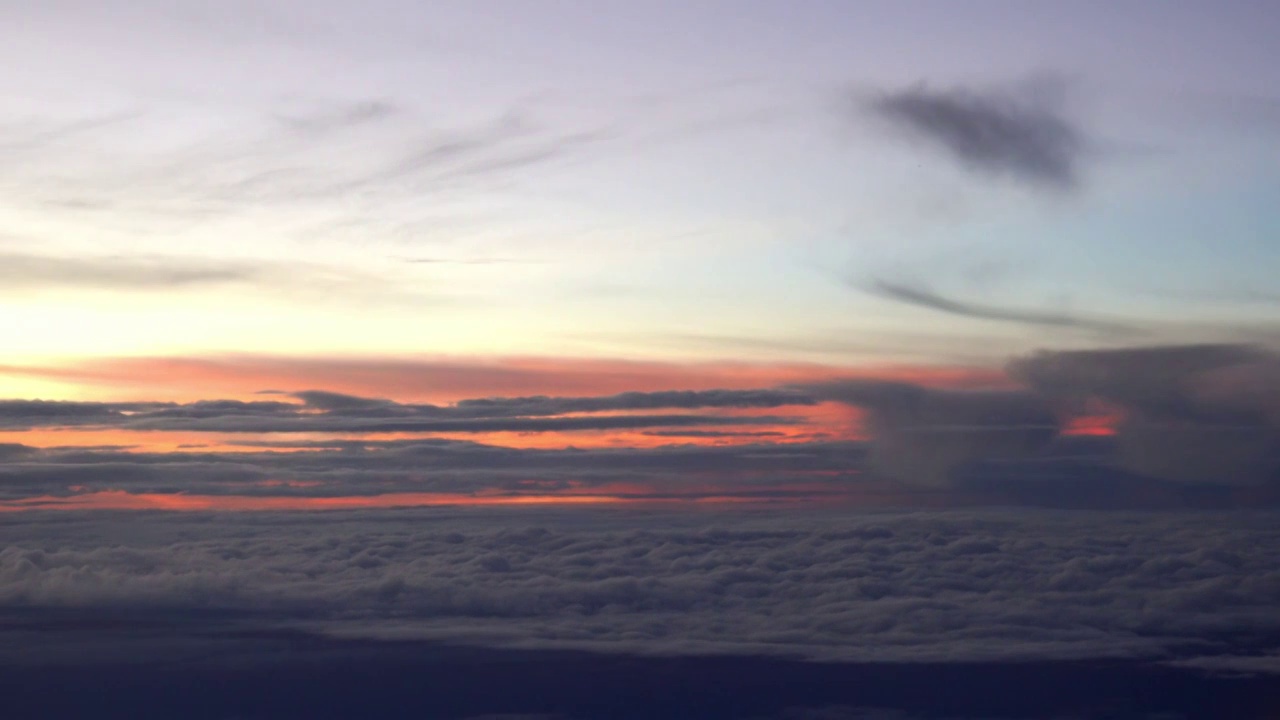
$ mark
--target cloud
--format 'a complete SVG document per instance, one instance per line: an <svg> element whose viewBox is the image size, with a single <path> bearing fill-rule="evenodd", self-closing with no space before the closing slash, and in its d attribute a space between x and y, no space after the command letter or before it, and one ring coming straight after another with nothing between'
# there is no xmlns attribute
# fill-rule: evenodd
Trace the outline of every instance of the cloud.
<svg viewBox="0 0 1280 720"><path fill-rule="evenodd" d="M1123 467L1138 473L1179 481L1227 484L1257 484L1276 478L1280 467L1280 396L1274 383L1280 375L1280 358L1261 348L1243 345L1184 345L1096 351L1044 352L1010 362L1009 373L1071 411L1092 399L1113 405L1123 417L1117 429L1118 457Z"/></svg>
<svg viewBox="0 0 1280 720"><path fill-rule="evenodd" d="M1004 175L1044 188L1060 191L1075 190L1081 182L1079 164L1087 145L1080 130L1035 89L995 92L968 89L936 90L921 85L910 89L882 93L866 103L870 112L917 137L925 139L972 171L986 175Z"/></svg>
<svg viewBox="0 0 1280 720"><path fill-rule="evenodd" d="M348 130L394 117L406 109L389 100L370 100L340 103L318 110L302 113L281 114L278 119L284 127L296 133L307 136Z"/></svg>
<svg viewBox="0 0 1280 720"><path fill-rule="evenodd" d="M398 432L443 433L532 432L626 429L710 425L781 425L797 423L795 418L771 416L656 414L568 416L468 416L463 413L453 414L431 405L417 413L410 405L405 413L396 412L394 404L323 411L316 413L298 411L301 406L271 403L243 403L236 401L213 401L183 405L165 405L141 411L122 411L110 405L86 406L88 413L78 414L58 403L34 401L0 401L0 421L5 429L17 430L71 426L111 427L139 431L182 431L232 433L375 433ZM386 415L377 411L384 409L393 411Z"/></svg>
<svg viewBox="0 0 1280 720"><path fill-rule="evenodd" d="M289 432L509 432L637 428L657 426L792 424L796 418L765 416L668 414L590 414L669 409L687 410L711 408L742 409L815 405L814 398L792 390L734 390L631 392L599 397L530 397L466 399L449 406L397 403L389 400L365 398L312 389L295 394L303 404L274 401L204 400L188 403L78 403L18 400L0 401L0 424L12 430L69 425L111 426L124 429L242 433Z"/></svg>
<svg viewBox="0 0 1280 720"><path fill-rule="evenodd" d="M859 496L872 504L894 494L915 503L926 490L941 502L1006 502L1052 506L1175 507L1199 502L1272 504L1280 499L1267 489L1280 475L1280 363L1266 351L1245 346L1187 346L1039 354L1010 362L1007 377L899 372L914 382L810 375L820 380L772 387L464 398L441 404L404 402L319 389L281 391L281 399L124 402L0 401L0 430L33 432L33 444L119 446L120 453L5 454L11 501L47 496L108 491L327 496L552 489L551 485L520 487L515 476L525 471L540 484L557 479L597 488L613 482L610 498ZM539 380L556 381L564 369L552 360L477 367L405 362L401 392L423 373L431 383L447 384L453 371L465 382L472 371L518 388ZM603 387L672 379L648 365L603 365L599 369L623 368ZM240 482L299 480L314 484L305 493L289 485L245 489L206 481L219 467ZM463 436L511 447L436 445ZM1257 487L1212 495L1207 489L1233 485ZM516 449L576 446L587 450L530 451ZM765 379L754 368L743 378Z"/></svg>
<svg viewBox="0 0 1280 720"><path fill-rule="evenodd" d="M259 279L260 269L248 264L188 258L138 257L117 256L96 258L64 257L9 252L0 254L0 282L7 291L35 288L64 288L69 287L120 290L169 290L192 286L247 282Z"/></svg>
<svg viewBox="0 0 1280 720"><path fill-rule="evenodd" d="M615 653L780 655L865 662L1004 661L1141 657L1171 659L1190 645L1198 655L1234 636L1237 654L1261 651L1280 630L1275 610L1278 531L1270 515L1243 513L1148 514L1007 512L733 514L513 512L438 509L305 515L288 514L201 516L52 514L7 518L0 531L0 611L75 609L80 619L117 607L141 617L170 617L199 631L211 617L235 617L239 632L302 628L343 637L430 639L472 645L535 648L573 647ZM6 655L35 652L45 643L2 644Z"/></svg>
<svg viewBox="0 0 1280 720"><path fill-rule="evenodd" d="M1138 332L1136 328L1119 323L1081 317L1067 313L1001 308L965 302L946 297L930 290L879 279L873 282L869 290L874 294L911 305L959 316L1037 326L1082 329L1108 334L1134 334Z"/></svg>
<svg viewBox="0 0 1280 720"><path fill-rule="evenodd" d="M812 397L796 391L768 389L750 390L663 391L653 392L627 392L601 397L555 398L545 396L518 398L470 399L460 401L453 407L457 412L481 416L494 415L543 415L569 413L676 408L692 409L713 407L718 408L773 408L791 406L811 406L818 402Z"/></svg>
<svg viewBox="0 0 1280 720"><path fill-rule="evenodd" d="M209 258L155 255L63 256L18 252L0 252L0 294L77 289L81 290L123 292L163 292L212 288L236 285L260 292L304 295L315 301L330 301L339 293L344 302L370 299L416 305L445 302L445 296L408 287L393 277L377 276L311 262L267 259L228 261Z"/></svg>
<svg viewBox="0 0 1280 720"><path fill-rule="evenodd" d="M648 448L558 449L523 449L435 438L395 440L247 439L232 448L193 447L179 452L133 448L15 448L0 465L0 511L43 508L82 509L136 507L177 510L319 510L361 506L489 504L531 499L540 502L570 502L588 495L597 502L751 502L839 500L854 494L871 503L894 490L854 481L866 453L859 443L842 442L773 444L701 445L682 444Z"/></svg>
<svg viewBox="0 0 1280 720"><path fill-rule="evenodd" d="M985 460L1025 458L1043 449L1058 433L1058 421L1041 398L1031 393L1015 391L957 391L933 390L900 383L849 381L806 386L802 389L822 399L839 401L866 409L867 427L872 439L871 464L879 472L903 483L942 487L950 485L955 472L966 465Z"/></svg>

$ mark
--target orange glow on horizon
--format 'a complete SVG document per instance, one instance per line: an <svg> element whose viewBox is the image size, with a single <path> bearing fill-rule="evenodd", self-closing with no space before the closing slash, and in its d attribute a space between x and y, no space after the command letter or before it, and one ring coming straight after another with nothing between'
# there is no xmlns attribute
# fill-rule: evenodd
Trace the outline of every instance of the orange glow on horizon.
<svg viewBox="0 0 1280 720"><path fill-rule="evenodd" d="M1007 387L1011 383L1001 370L990 368L888 365L847 367L806 363L668 362L572 358L501 357L331 358L230 355L210 358L108 358L39 366L0 365L0 375L59 382L67 388L66 399L158 400L184 402L214 397L244 400L274 399L261 391L295 392L318 389L369 397L384 397L404 402L446 403L468 398L531 395L596 396L632 391L747 389L842 379L882 379L938 387Z"/></svg>
<svg viewBox="0 0 1280 720"><path fill-rule="evenodd" d="M120 490L104 490L64 496L39 496L0 502L0 512L17 512L43 510L156 510L178 512L201 512L306 511L443 507L630 505L696 504L701 505L795 502L848 499L849 495L833 493L823 486L805 485L794 489L814 493L810 496L776 497L749 495L688 493L651 495L614 494L599 491L588 493L527 494L511 495L447 493L394 493L366 496L339 496L335 497L212 495L169 493L132 493ZM618 486L614 490L651 490L647 488Z"/></svg>

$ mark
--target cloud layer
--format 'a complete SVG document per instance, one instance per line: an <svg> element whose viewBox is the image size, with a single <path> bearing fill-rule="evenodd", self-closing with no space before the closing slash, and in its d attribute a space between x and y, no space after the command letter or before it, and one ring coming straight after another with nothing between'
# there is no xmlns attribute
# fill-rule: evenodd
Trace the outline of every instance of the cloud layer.
<svg viewBox="0 0 1280 720"><path fill-rule="evenodd" d="M806 513L795 517L748 515L410 511L374 514L233 516L206 523L192 517L35 515L3 524L0 537L0 609L97 608L241 614L252 627L302 627L342 636L425 638L519 647L573 647L639 653L762 653L877 662L1120 657L1157 657L1194 648L1206 653L1230 638L1267 638L1279 633L1280 565L1271 549L1280 541L1273 515L1263 514L1212 515L994 512L888 513Z"/></svg>

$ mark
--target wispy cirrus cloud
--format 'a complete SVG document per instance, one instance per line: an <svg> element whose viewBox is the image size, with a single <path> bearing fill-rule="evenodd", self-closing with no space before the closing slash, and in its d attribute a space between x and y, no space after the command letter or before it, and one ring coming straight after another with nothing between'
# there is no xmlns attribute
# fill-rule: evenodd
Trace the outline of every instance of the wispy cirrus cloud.
<svg viewBox="0 0 1280 720"><path fill-rule="evenodd" d="M254 264L208 259L115 256L95 258L80 256L58 256L13 252L0 252L0 292L38 288L81 288L115 290L168 290L194 286L252 282L261 278L269 269Z"/></svg>
<svg viewBox="0 0 1280 720"><path fill-rule="evenodd" d="M73 290L113 293L156 293L211 290L233 287L270 295L298 295L319 300L331 299L339 292L345 302L376 302L386 305L435 305L450 301L450 296L444 292L424 290L406 277L379 275L343 267L305 260L259 259L226 260L207 257L144 254L125 254L102 256L41 254L15 251L0 251L0 296Z"/></svg>

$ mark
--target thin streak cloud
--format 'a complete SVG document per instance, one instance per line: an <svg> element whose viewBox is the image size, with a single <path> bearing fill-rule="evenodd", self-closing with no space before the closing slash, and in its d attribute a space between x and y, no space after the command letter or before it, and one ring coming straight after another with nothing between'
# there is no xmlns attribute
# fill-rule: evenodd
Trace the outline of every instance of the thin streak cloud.
<svg viewBox="0 0 1280 720"><path fill-rule="evenodd" d="M1121 323L1089 318L1058 312L1001 308L956 300L926 289L879 279L873 282L870 289L873 294L910 305L954 315L989 320L1041 326L1084 329L1109 334L1138 334L1137 328Z"/></svg>

